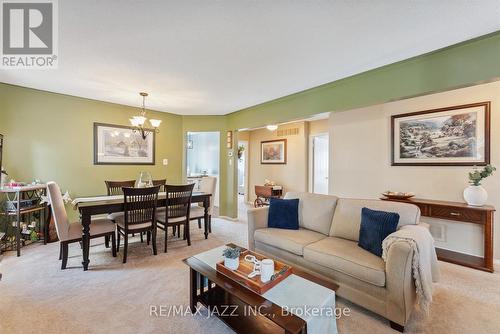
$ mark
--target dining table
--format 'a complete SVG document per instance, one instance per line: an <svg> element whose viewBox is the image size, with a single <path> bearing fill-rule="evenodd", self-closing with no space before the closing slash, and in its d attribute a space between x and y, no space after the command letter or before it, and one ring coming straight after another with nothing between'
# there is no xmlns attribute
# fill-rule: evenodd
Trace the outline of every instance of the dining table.
<svg viewBox="0 0 500 334"><path fill-rule="evenodd" d="M90 227L92 220L92 216L125 211L124 202L124 195L113 195L109 196L103 195L105 196L83 197L75 198L72 202L73 208L79 211L81 219L82 229L82 249L83 259L82 263L84 271L87 271L90 263L89 257L90 241ZM193 191L191 203L202 203L204 210L204 234L206 240L208 237L209 211L211 194L205 192ZM157 207L163 207L167 206L166 192L160 192L158 195ZM189 236L189 220L187 226L187 232Z"/></svg>

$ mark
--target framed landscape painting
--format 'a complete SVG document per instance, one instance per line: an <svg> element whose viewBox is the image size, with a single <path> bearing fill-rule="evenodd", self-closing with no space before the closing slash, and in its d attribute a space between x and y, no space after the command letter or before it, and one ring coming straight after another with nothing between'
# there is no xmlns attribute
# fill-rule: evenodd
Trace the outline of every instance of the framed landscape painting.
<svg viewBox="0 0 500 334"><path fill-rule="evenodd" d="M286 139L282 139L278 140L262 141L261 144L261 164L286 164L287 155L286 148Z"/></svg>
<svg viewBox="0 0 500 334"><path fill-rule="evenodd" d="M99 165L110 165L114 164L133 165L155 165L155 131L149 131L145 140L141 135L135 132L132 127L99 123L94 123L94 164Z"/></svg>
<svg viewBox="0 0 500 334"><path fill-rule="evenodd" d="M490 102L477 103L430 110L391 116L392 145L392 166L399 166L407 165L412 166L424 165L431 166L477 166L489 164L490 158Z"/></svg>

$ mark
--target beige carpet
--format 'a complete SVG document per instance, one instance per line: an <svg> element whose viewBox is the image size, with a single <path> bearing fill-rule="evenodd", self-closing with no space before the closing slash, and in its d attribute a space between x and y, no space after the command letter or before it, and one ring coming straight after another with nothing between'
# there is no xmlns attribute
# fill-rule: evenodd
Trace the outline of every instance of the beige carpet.
<svg viewBox="0 0 500 334"><path fill-rule="evenodd" d="M0 272L4 275L0 284L0 333L107 333L111 332L128 333L233 333L220 320L203 316L156 318L149 315L150 305L188 305L188 269L180 260L191 255L231 241L246 245L246 224L214 219L213 232L206 241L195 225L192 229L193 246L189 247L181 240L169 241L169 252L152 257L150 249L136 239L130 247L128 263L123 265L120 257L113 258L110 251L104 248L101 240L94 240L91 250L91 269L87 272L81 271L81 250L77 244L70 246L69 268L61 272L58 257L58 244L34 245L24 248L22 257L16 258L13 252L5 254L0 265ZM429 333L500 333L500 274L489 274L441 262L442 280L436 287L430 318L424 320L416 314L406 332ZM340 298L337 305L351 308L351 316L342 318L338 322L339 333L396 333L390 329L387 321ZM164 245L160 239L159 250Z"/></svg>

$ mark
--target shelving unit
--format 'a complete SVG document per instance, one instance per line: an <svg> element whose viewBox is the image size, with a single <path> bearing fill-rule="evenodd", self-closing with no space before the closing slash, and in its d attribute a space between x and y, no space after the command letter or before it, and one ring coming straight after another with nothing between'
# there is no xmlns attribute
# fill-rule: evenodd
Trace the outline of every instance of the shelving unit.
<svg viewBox="0 0 500 334"><path fill-rule="evenodd" d="M21 231L21 223L24 217L28 216L28 217L32 218L33 214L39 212L38 221L40 225L40 230L43 237L44 243L46 243L47 233L47 219L51 219L49 217L46 203L41 203L41 196L46 194L46 184L38 184L36 185L14 187L8 187L0 188L0 194L3 194L7 200L6 204L0 209L0 214L6 218L5 234L9 225L14 221L15 223L14 229L15 239L14 243L17 254L17 257L21 255L21 244L27 244L28 242L22 238ZM7 235L3 235L0 239L0 246L3 245L3 248L8 248L7 246L11 241L6 240ZM22 204L24 200L31 200L33 204L24 208ZM6 207L8 202L11 207Z"/></svg>

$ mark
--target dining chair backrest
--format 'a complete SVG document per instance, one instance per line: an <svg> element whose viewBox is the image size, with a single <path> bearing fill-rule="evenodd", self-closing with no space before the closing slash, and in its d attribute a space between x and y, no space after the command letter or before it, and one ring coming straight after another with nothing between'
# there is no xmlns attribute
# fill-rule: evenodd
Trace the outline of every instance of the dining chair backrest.
<svg viewBox="0 0 500 334"><path fill-rule="evenodd" d="M51 181L47 183L47 192L55 224L57 234L60 241L64 241L68 240L69 236L69 229L70 225L63 199L60 189L57 183Z"/></svg>
<svg viewBox="0 0 500 334"><path fill-rule="evenodd" d="M126 230L131 225L135 225L147 223L155 223L156 219L156 210L159 190L159 186L152 186L154 187L139 188L123 187L124 201L124 220Z"/></svg>
<svg viewBox="0 0 500 334"><path fill-rule="evenodd" d="M165 189L166 183L166 179L160 179L156 180L152 180L153 186L160 186L160 192L164 192L167 190Z"/></svg>
<svg viewBox="0 0 500 334"><path fill-rule="evenodd" d="M190 184L186 185L166 185L166 221L168 222L169 219L180 218L184 217L189 220L190 209L194 184Z"/></svg>
<svg viewBox="0 0 500 334"><path fill-rule="evenodd" d="M132 180L130 181L105 181L105 182L107 189L108 196L117 195L122 195L123 193L122 187L133 187L135 186L135 182L136 181Z"/></svg>
<svg viewBox="0 0 500 334"><path fill-rule="evenodd" d="M217 182L217 177L211 176L206 176L208 177L203 177L199 180L198 187L199 191L211 194L210 201L209 213L212 214L214 203L216 190ZM199 202L199 206L203 206L203 204Z"/></svg>

